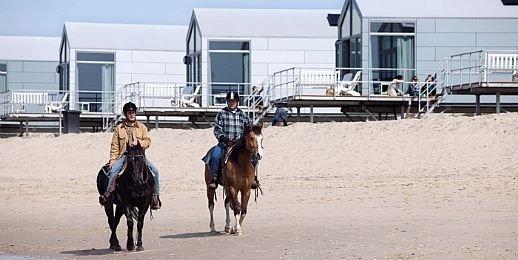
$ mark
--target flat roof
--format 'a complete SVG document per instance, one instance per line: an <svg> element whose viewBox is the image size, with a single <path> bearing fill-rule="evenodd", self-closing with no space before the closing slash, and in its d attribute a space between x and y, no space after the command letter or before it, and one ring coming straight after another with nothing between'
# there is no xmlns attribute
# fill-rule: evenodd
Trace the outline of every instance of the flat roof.
<svg viewBox="0 0 518 260"><path fill-rule="evenodd" d="M130 24L94 23L66 22L64 28L71 48L78 49L92 49L137 50L185 51L186 46L185 37L188 26L174 25L152 25Z"/></svg>
<svg viewBox="0 0 518 260"><path fill-rule="evenodd" d="M203 37L311 37L336 38L337 34L336 28L330 27L327 20L327 14L332 13L339 13L341 10L327 9L194 9L193 13L198 23L201 33Z"/></svg>
<svg viewBox="0 0 518 260"><path fill-rule="evenodd" d="M18 36L0 36L0 60L23 60L46 61L59 61L59 55L60 37L40 37Z"/></svg>

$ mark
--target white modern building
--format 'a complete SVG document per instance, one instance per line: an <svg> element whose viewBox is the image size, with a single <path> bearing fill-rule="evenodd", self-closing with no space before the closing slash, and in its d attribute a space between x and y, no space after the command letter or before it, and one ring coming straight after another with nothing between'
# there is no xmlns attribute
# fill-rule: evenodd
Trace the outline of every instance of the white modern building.
<svg viewBox="0 0 518 260"><path fill-rule="evenodd" d="M138 82L184 82L186 77L185 68L183 61L185 54L185 37L188 26L156 25L117 24L67 22L64 26L59 50L60 74L60 90L71 91L71 103L78 103L80 107L72 108L92 112L99 112L103 102L110 102L113 93L126 84Z"/></svg>
<svg viewBox="0 0 518 260"><path fill-rule="evenodd" d="M409 81L414 74L424 81L425 77L430 74L440 73L443 67L443 59L452 55L481 50L506 50L518 53L518 6L515 0L420 0L345 0L338 23L337 60L337 67L358 68L374 68L362 71L362 81L390 81L398 74L404 75L405 81ZM381 86L374 84L362 84L362 94L375 92ZM451 96L449 101L474 100L472 96L461 99ZM502 2L514 2L516 5L506 5ZM504 77L511 79L510 73Z"/></svg>
<svg viewBox="0 0 518 260"><path fill-rule="evenodd" d="M275 72L293 67L316 68L335 68L335 54L334 43L336 39L336 28L330 27L326 18L329 13L339 13L339 10L289 9L194 9L192 15L187 35L187 54L185 60L187 67L187 82L202 82L203 105L211 105L222 101L217 97L230 90L235 90L245 95L249 94L253 85L259 85Z"/></svg>
<svg viewBox="0 0 518 260"><path fill-rule="evenodd" d="M59 80L56 71L56 67L58 64L58 58L57 51L59 48L59 37L42 37L0 36L0 92L20 90L57 90Z"/></svg>

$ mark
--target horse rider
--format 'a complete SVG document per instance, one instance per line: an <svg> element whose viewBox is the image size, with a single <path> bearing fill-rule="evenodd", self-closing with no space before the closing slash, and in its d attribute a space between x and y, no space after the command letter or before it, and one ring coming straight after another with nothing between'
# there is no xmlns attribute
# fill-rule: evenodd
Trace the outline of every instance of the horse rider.
<svg viewBox="0 0 518 260"><path fill-rule="evenodd" d="M252 123L248 116L243 111L237 107L239 102L239 96L237 92L230 92L226 94L226 100L227 106L220 111L216 117L213 132L219 143L212 149L212 153L210 154L209 169L212 177L208 185L209 188L217 188L217 175L220 165L221 157L226 153L227 148L235 144L242 136L246 126ZM256 175L253 183L252 184L252 189L257 189L260 185ZM254 161L253 163L255 168L258 162Z"/></svg>
<svg viewBox="0 0 518 260"><path fill-rule="evenodd" d="M122 168L126 159L126 152L127 148L139 145L144 149L150 148L151 140L149 137L147 127L136 120L136 114L137 108L135 104L130 101L123 106L123 113L125 117L125 121L118 125L114 131L111 143L109 166L110 165L108 188L105 193L98 198L101 205L105 205L107 203L108 199L115 190L115 184L114 180L118 175ZM156 167L146 158L146 163L153 176L155 185L151 203L151 209L157 210L162 206L159 197L159 173Z"/></svg>

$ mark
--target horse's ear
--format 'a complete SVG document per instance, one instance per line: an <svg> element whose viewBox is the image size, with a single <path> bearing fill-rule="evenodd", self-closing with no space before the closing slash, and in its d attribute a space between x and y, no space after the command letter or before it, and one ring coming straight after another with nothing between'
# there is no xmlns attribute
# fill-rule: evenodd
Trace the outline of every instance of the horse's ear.
<svg viewBox="0 0 518 260"><path fill-rule="evenodd" d="M248 124L245 126L244 133L246 134L253 130L253 124Z"/></svg>
<svg viewBox="0 0 518 260"><path fill-rule="evenodd" d="M255 125L253 125L252 130L255 132L253 133L260 134L262 133L263 124L261 121L259 124Z"/></svg>

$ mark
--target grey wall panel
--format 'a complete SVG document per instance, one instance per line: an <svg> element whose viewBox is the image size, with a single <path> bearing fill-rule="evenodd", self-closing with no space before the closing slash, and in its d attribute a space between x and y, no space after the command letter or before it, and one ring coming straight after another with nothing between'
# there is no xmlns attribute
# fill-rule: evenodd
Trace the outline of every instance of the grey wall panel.
<svg viewBox="0 0 518 260"><path fill-rule="evenodd" d="M58 89L57 84L47 83L30 83L26 82L24 83L23 84L23 89L28 90L56 90Z"/></svg>
<svg viewBox="0 0 518 260"><path fill-rule="evenodd" d="M23 64L23 71L26 72L48 72L55 73L56 71L56 66L58 66L58 62L52 62L32 61L24 61Z"/></svg>
<svg viewBox="0 0 518 260"><path fill-rule="evenodd" d="M477 46L518 46L518 33L477 33Z"/></svg>
<svg viewBox="0 0 518 260"><path fill-rule="evenodd" d="M436 56L437 60L441 60L442 59L449 56L467 52L482 50L481 49L480 47L472 46L464 46L462 47L436 47Z"/></svg>
<svg viewBox="0 0 518 260"><path fill-rule="evenodd" d="M23 71L23 62L21 61L6 61L7 65L7 71L10 72L19 72Z"/></svg>
<svg viewBox="0 0 518 260"><path fill-rule="evenodd" d="M55 83L54 73L45 73L25 72L8 72L8 81L9 83L13 82L24 83L28 82L31 83Z"/></svg>
<svg viewBox="0 0 518 260"><path fill-rule="evenodd" d="M416 55L418 60L426 60L424 61L436 60L436 58L435 53L436 55L435 47L417 47L416 50L417 54Z"/></svg>
<svg viewBox="0 0 518 260"><path fill-rule="evenodd" d="M437 32L513 32L518 33L518 19L460 19L436 19L436 24Z"/></svg>
<svg viewBox="0 0 518 260"><path fill-rule="evenodd" d="M432 47L443 46L476 46L476 33L419 33L416 37L417 42L417 46L428 46Z"/></svg>
<svg viewBox="0 0 518 260"><path fill-rule="evenodd" d="M426 32L436 32L436 19L417 19L416 31L417 33Z"/></svg>
<svg viewBox="0 0 518 260"><path fill-rule="evenodd" d="M9 90L22 90L23 88L23 83L8 83L8 86L7 86Z"/></svg>

